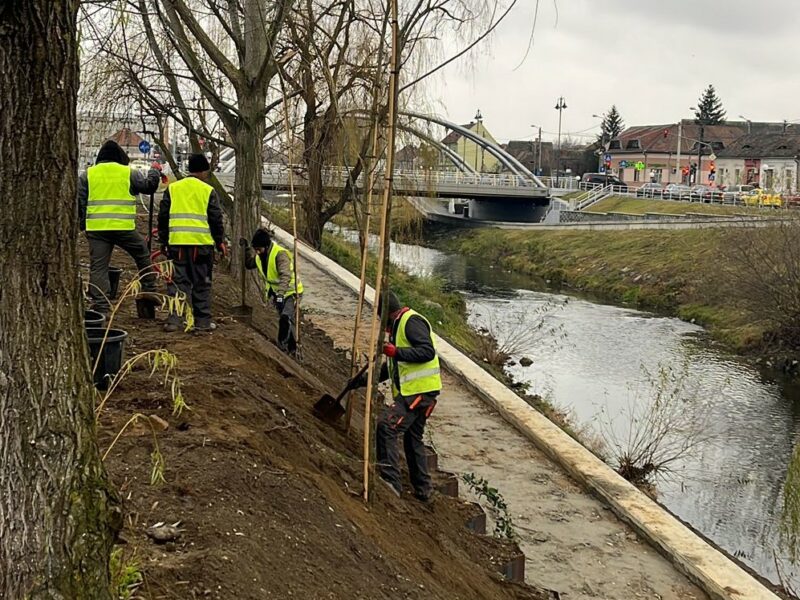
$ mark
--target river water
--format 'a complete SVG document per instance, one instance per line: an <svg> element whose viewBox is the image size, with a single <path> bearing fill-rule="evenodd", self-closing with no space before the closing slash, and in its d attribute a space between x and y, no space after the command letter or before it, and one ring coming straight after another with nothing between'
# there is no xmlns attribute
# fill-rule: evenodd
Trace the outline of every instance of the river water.
<svg viewBox="0 0 800 600"><path fill-rule="evenodd" d="M765 577L778 584L774 556L787 554L779 546L779 526L783 486L793 448L800 438L800 391L781 381L772 381L746 362L716 347L698 326L675 319L544 291L541 282L493 268L476 259L418 246L393 243L390 257L397 266L415 275L440 277L465 296L472 325L488 329L501 341L513 340L515 363L524 355L534 361L528 368L516 364L507 368L516 380L528 383L531 391L547 397L554 405L571 413L574 421L591 437L601 440L611 455L615 446L628 447L650 414L682 433L668 438L668 443L691 446L671 466L671 472L657 480L658 500L673 513ZM783 561L781 569L797 582L799 571ZM354 233L342 229L339 233L353 240Z"/></svg>

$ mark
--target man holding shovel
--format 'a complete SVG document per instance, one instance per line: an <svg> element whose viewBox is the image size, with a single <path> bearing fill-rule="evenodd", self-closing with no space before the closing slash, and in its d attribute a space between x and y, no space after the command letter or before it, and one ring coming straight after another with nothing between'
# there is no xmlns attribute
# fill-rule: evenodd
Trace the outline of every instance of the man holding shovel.
<svg viewBox="0 0 800 600"><path fill-rule="evenodd" d="M415 497L423 502L429 502L433 492L431 479L427 469L427 458L423 439L426 422L436 406L438 396L442 388L439 361L430 324L424 316L403 305L391 290L388 294L388 342L384 344L383 353L387 358L381 372L380 381L391 379L394 402L378 419L376 434L377 457L380 476L396 495L400 496L402 491L399 457L398 438L402 437L404 449ZM362 387L366 384L366 376L362 375L356 384ZM379 302L379 313L383 303L381 298Z"/></svg>
<svg viewBox="0 0 800 600"><path fill-rule="evenodd" d="M211 166L204 154L192 154L188 160L189 176L171 184L164 193L159 207L158 222L158 232L163 254L173 262L173 280L175 288L186 296L187 301L191 301L195 325L195 332L210 332L217 328L212 320L211 307L211 285L215 246L226 257L228 253L224 233L223 214L214 188L207 183ZM181 326L181 318L176 314L170 314L164 329L168 332L177 331Z"/></svg>
<svg viewBox="0 0 800 600"><path fill-rule="evenodd" d="M247 249L245 265L247 269L257 269L264 284L264 293L267 299L271 299L279 315L278 345L281 350L295 356L297 346L295 333L297 304L302 296L303 286L297 277L294 265L294 258L291 252L277 243L266 229L259 229L253 234L252 247Z"/></svg>

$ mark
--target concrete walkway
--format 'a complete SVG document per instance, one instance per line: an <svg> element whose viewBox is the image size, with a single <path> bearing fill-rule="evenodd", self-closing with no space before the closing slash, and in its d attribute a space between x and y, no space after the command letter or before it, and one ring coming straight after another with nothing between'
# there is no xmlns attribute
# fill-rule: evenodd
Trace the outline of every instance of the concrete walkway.
<svg viewBox="0 0 800 600"><path fill-rule="evenodd" d="M488 480L491 486L496 487L508 503L521 546L526 555L526 578L530 583L558 591L564 600L699 599L708 597L648 545L642 542L630 527L618 520L602 502L588 495L526 438L450 375L446 375L440 402L429 424L429 436L439 455L440 468L464 474L471 472ZM341 347L350 348L356 299L350 290L307 261L301 261L299 268L306 290L303 304L306 317L323 330ZM467 487L461 483L462 494Z"/></svg>

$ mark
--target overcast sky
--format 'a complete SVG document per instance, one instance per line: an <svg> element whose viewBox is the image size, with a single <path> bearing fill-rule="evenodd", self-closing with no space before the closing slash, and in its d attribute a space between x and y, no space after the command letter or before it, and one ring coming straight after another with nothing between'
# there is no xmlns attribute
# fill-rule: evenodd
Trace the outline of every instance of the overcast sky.
<svg viewBox="0 0 800 600"><path fill-rule="evenodd" d="M478 47L471 58L447 68L442 78L431 84L441 104L433 109L459 123L468 123L480 108L486 128L500 141L533 138L532 124L541 125L545 132L557 132L558 112L554 108L558 97L564 95L568 107L563 114L563 132L581 132L599 123L591 114L601 114L615 103L627 125L668 123L693 116L689 111L707 85L713 82L731 120L741 114L752 120L800 120L800 76L797 65L800 52L800 0L556 0L541 0L533 48L520 67L530 35L535 0L519 0L519 5L488 43ZM555 137L544 132L544 139ZM596 133L596 128L581 135Z"/></svg>

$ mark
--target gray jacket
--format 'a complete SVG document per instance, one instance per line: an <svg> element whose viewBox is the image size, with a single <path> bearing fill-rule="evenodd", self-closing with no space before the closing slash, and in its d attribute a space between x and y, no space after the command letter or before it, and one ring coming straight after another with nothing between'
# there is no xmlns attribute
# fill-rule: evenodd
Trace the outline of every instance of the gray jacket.
<svg viewBox="0 0 800 600"><path fill-rule="evenodd" d="M130 191L131 195L144 194L152 194L158 189L161 175L158 170L150 168L146 174L139 170L131 169L130 182ZM89 190L87 172L79 174L77 189L77 198L79 218L79 226L81 231L85 231L86 227L86 218Z"/></svg>

